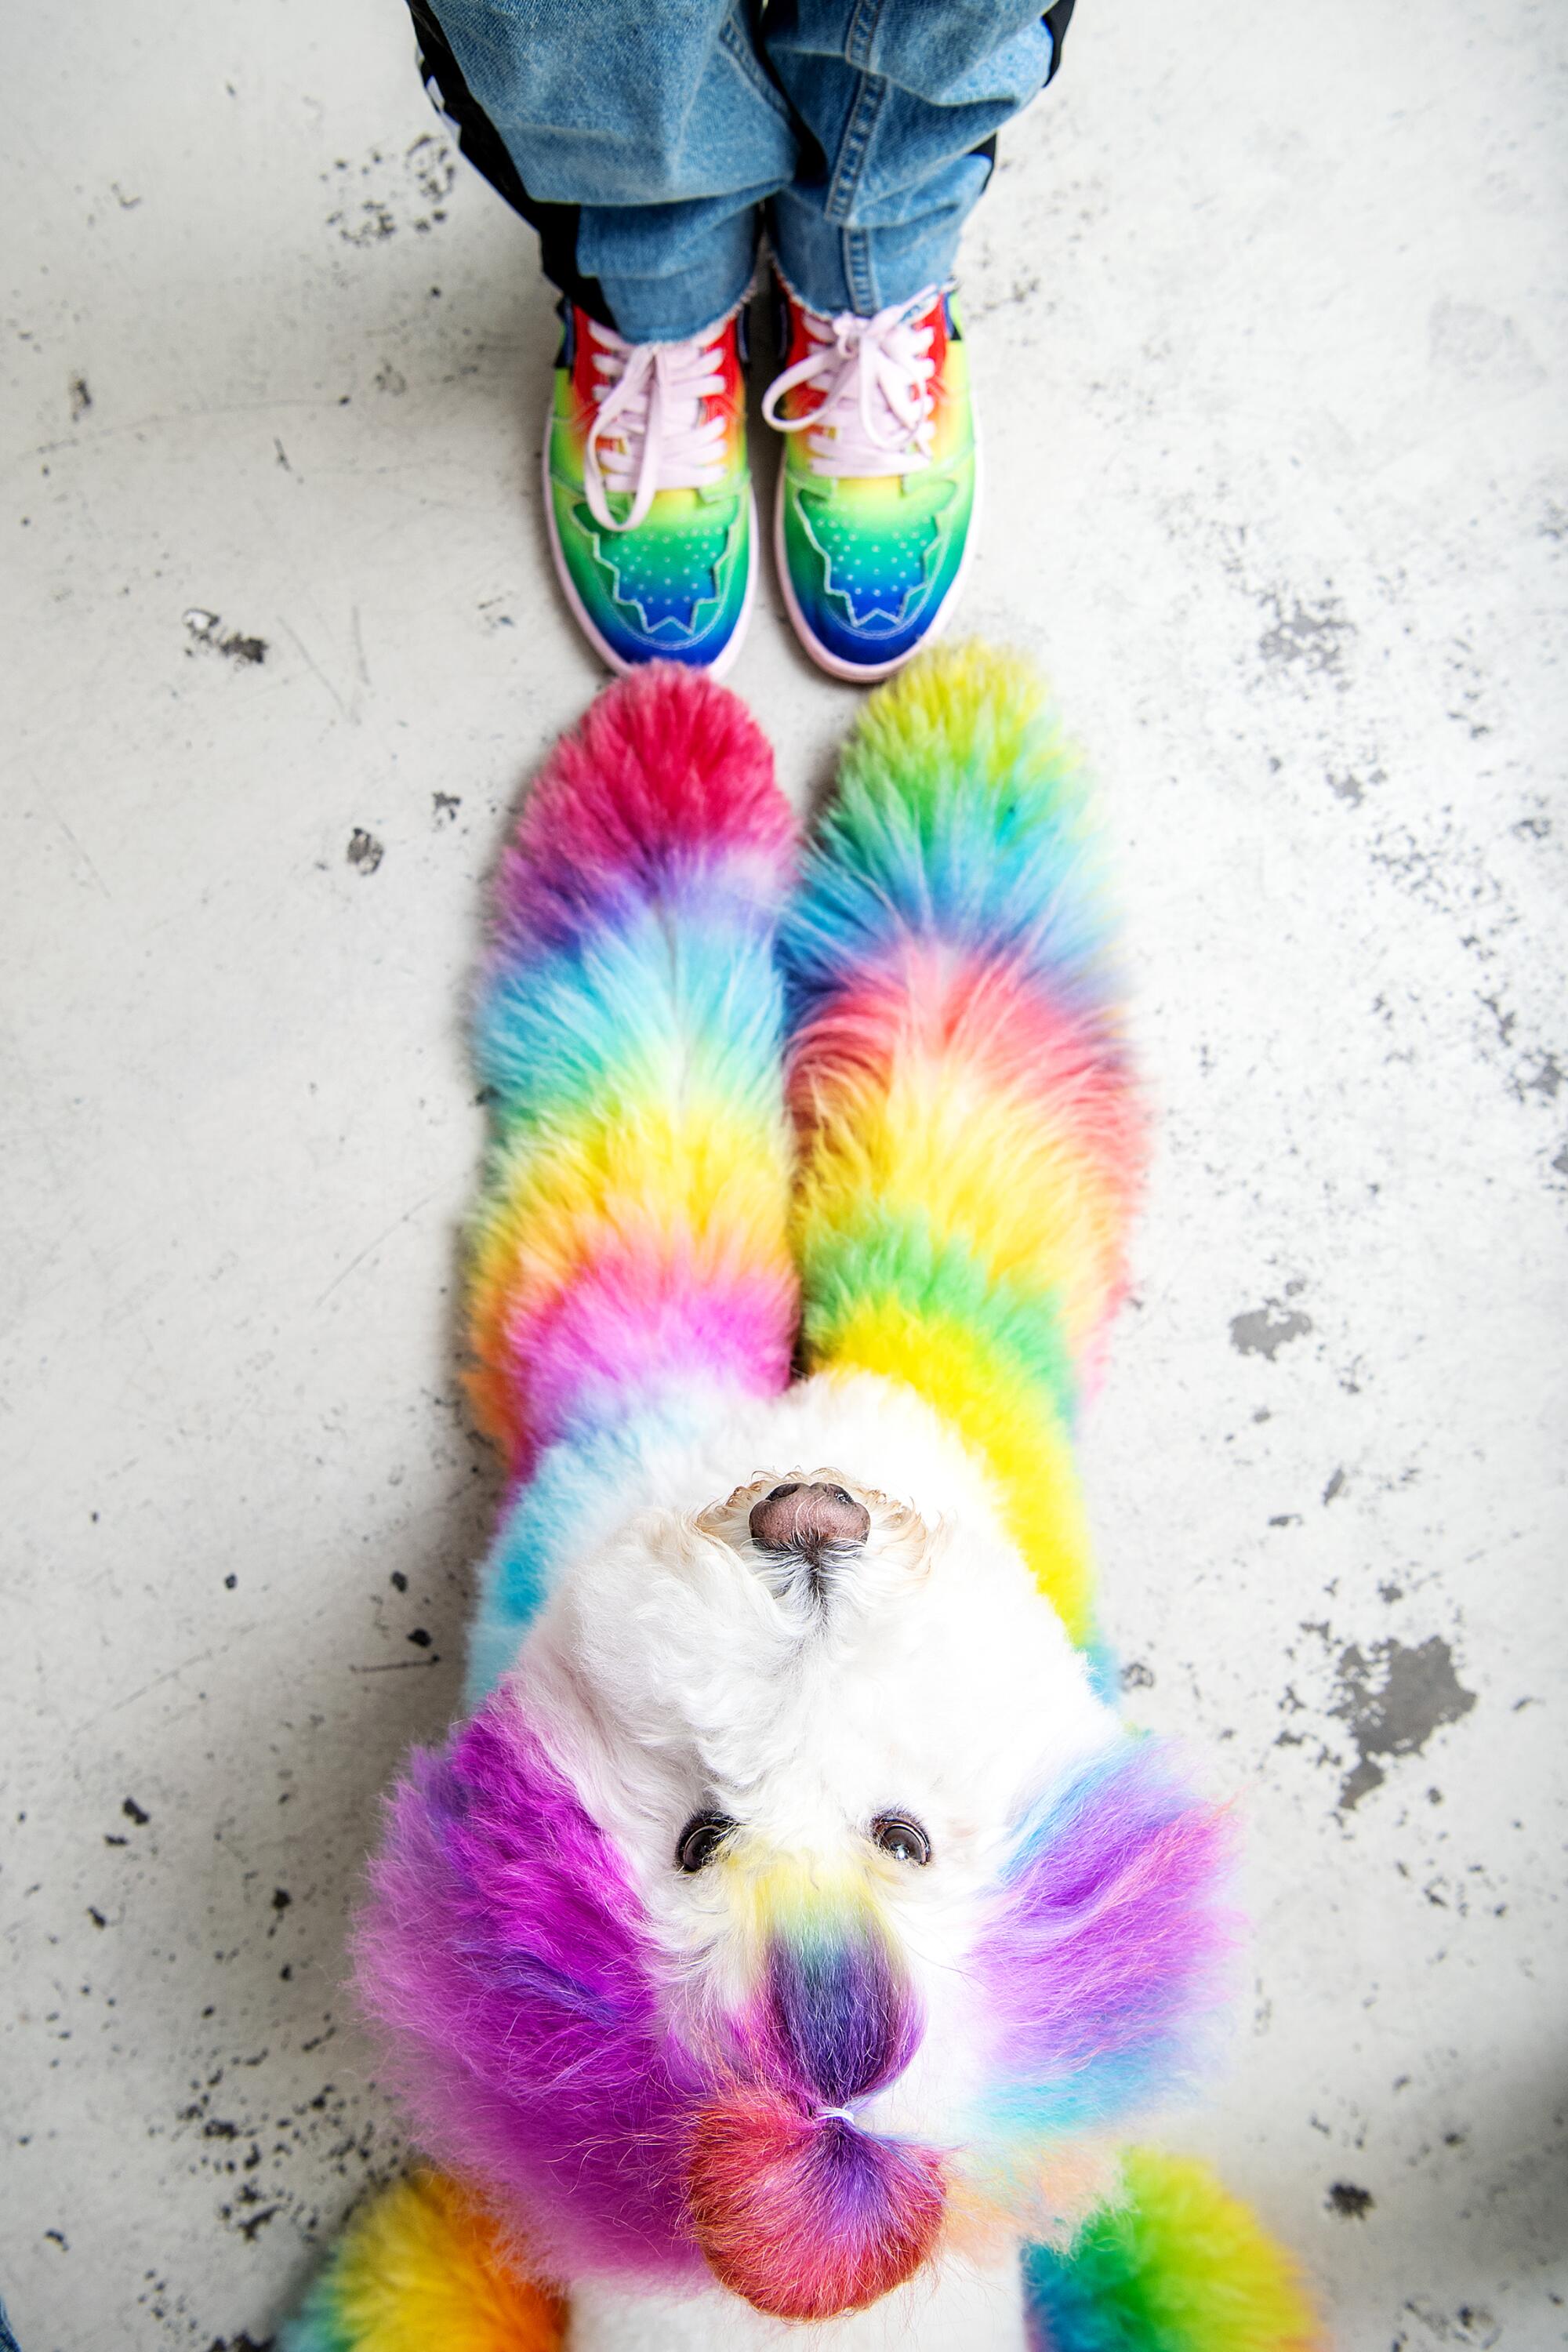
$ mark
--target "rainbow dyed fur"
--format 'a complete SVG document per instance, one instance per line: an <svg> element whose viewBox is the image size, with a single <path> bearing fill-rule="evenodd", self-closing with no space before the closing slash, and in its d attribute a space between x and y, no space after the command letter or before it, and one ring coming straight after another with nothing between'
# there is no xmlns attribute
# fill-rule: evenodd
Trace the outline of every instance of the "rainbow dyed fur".
<svg viewBox="0 0 1568 2352"><path fill-rule="evenodd" d="M737 2352L805 2336L860 2352L1306 2352L1322 2341L1290 2263L1202 2168L1123 2142L1188 2081L1214 2013L1225 1947L1227 1824L1160 1743L1128 1733L1110 1702L1071 1437L1116 1297L1142 1150L1084 778L1024 667L975 647L922 659L868 705L811 845L800 855L765 746L740 703L694 671L645 670L609 691L536 783L505 865L478 1034L496 1123L472 1255L473 1399L511 1475L472 1638L468 1717L396 1788L354 1941L359 1989L418 2144L433 2165L362 2211L282 2344L290 2352Z"/></svg>

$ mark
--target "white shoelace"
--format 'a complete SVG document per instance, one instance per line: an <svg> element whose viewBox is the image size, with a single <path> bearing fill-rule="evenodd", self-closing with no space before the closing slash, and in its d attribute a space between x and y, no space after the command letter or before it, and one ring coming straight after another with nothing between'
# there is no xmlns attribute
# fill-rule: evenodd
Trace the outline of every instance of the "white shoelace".
<svg viewBox="0 0 1568 2352"><path fill-rule="evenodd" d="M847 313L829 318L803 313L813 350L774 379L763 403L765 422L784 433L809 431L807 446L814 473L844 478L909 474L929 464L931 453L933 392L932 330L919 323L938 298L934 288L865 320ZM787 418L777 414L780 401L796 386L821 386L822 403L800 417Z"/></svg>
<svg viewBox="0 0 1568 2352"><path fill-rule="evenodd" d="M722 478L726 422L722 414L704 418L703 401L724 388L720 350L723 323L697 338L671 343L630 344L607 327L587 320L594 349L595 416L588 436L584 459L584 485L588 506L601 530L632 530L646 518L655 496L661 489L705 487ZM620 521L611 514L607 497L610 490L632 492L631 509Z"/></svg>

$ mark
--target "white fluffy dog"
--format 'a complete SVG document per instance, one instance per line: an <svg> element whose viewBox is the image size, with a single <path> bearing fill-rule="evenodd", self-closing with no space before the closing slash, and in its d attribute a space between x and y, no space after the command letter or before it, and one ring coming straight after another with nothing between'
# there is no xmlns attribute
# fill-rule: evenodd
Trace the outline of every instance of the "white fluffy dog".
<svg viewBox="0 0 1568 2352"><path fill-rule="evenodd" d="M361 1990L433 2170L362 2214L285 2342L292 2352L736 2351L792 2337L918 2352L1280 2352L1313 2339L1289 2264L1198 2168L1121 2147L1130 2121L1184 2078L1226 1939L1223 1821L1111 1706L1070 1442L1075 1411L1121 1280L1121 1241L1142 1156L1081 778L1027 672L973 647L919 664L870 702L801 868L764 744L735 699L689 672L646 672L607 694L534 787L504 868L479 1034L496 1122L471 1287L475 1405L512 1471L471 1647L469 1715L400 1782L356 1937Z"/></svg>

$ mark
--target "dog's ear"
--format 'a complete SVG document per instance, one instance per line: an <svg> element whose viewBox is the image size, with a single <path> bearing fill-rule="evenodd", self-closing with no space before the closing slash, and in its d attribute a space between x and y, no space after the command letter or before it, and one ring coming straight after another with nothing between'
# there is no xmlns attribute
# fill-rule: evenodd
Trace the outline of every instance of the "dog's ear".
<svg viewBox="0 0 1568 2352"><path fill-rule="evenodd" d="M1189 1787L1165 1742L1123 1736L1113 1748L1033 1804L1022 1818L971 1959L970 1973L981 2006L988 2063L975 2136L979 2141L1037 2142L1110 2126L1173 2091L1194 2058L1204 2021L1223 1997L1223 1959L1235 1939L1236 1922L1226 1903L1234 1839L1229 1815Z"/></svg>
<svg viewBox="0 0 1568 2352"><path fill-rule="evenodd" d="M685 2163L692 2107L710 2088L663 2028L657 1997L651 1930L623 1855L589 1812L541 1726L527 1719L514 1690L505 1686L438 1751L416 1753L388 1802L386 1832L353 1937L358 1991L383 2041L384 2070L406 2098L418 2143L456 2175L479 2183L520 2227L543 2275L564 2279L591 2269L666 2279L703 2268L688 2221Z"/></svg>
<svg viewBox="0 0 1568 2352"><path fill-rule="evenodd" d="M389 1802L387 1830L353 1937L359 1992L383 2039L384 2074L405 2095L420 2146L459 2179L472 2182L517 2231L541 2276L563 2283L589 2273L669 2285L711 2273L762 2309L782 2316L821 2318L875 2301L923 2263L938 2238L945 2200L943 2164L934 2153L872 2135L847 2112L902 2068L920 2032L919 2012L872 1921L851 1907L842 1922L814 1920L808 1940L780 1934L764 1947L761 1981L707 2059L668 2028L659 1992L659 1944L624 1853L589 1811L566 1763L560 1734L528 1717L517 1685L506 1685L438 1751L416 1754Z"/></svg>

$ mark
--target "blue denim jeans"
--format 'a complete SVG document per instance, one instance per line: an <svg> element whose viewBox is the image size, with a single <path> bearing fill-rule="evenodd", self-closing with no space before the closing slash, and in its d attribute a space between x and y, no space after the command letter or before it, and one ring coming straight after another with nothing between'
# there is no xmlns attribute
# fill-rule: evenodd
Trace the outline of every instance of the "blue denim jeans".
<svg viewBox="0 0 1568 2352"><path fill-rule="evenodd" d="M1054 72L1073 0L1041 12L1037 0L411 0L426 78L458 126L464 150L542 233L545 269L562 289L634 342L686 338L733 309L749 285L763 224L782 276L815 310L868 315L950 278L963 222L987 183L997 128L1033 99Z"/></svg>

